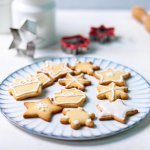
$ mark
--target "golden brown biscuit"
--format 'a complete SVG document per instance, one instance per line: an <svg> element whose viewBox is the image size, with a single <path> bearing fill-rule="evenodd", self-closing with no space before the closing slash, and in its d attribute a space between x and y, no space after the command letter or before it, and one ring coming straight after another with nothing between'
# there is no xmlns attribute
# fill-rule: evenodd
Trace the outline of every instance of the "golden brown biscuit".
<svg viewBox="0 0 150 150"><path fill-rule="evenodd" d="M63 112L64 116L60 119L60 122L63 124L70 124L71 126L71 128L76 129L82 128L80 127L82 126L86 126L92 128L94 127L94 124L93 119L95 118L95 114L94 113L90 113L86 112L83 108L79 107L77 108L72 108L64 109Z"/></svg>
<svg viewBox="0 0 150 150"><path fill-rule="evenodd" d="M29 78L32 78L33 77L38 79L41 83L43 88L44 88L53 84L54 80L46 75L47 74L41 73L37 73L35 74L30 76Z"/></svg>
<svg viewBox="0 0 150 150"><path fill-rule="evenodd" d="M52 114L58 113L62 111L62 107L54 105L53 103L52 105L52 101L48 98L46 98L44 99L39 102L25 102L24 104L27 109L27 110L24 114L24 118L40 118L46 121L50 121Z"/></svg>
<svg viewBox="0 0 150 150"><path fill-rule="evenodd" d="M101 100L105 99L109 99L110 101L114 101L119 98L123 99L125 99L123 100L128 99L128 94L126 93L128 90L128 88L124 86L120 87L116 85L114 84L116 83L111 82L113 83L109 83L111 84L104 86L106 85L99 85L98 88L97 87L99 94L98 92L97 98Z"/></svg>
<svg viewBox="0 0 150 150"><path fill-rule="evenodd" d="M63 107L78 107L82 106L85 102L86 100L86 96L84 92L75 88L71 88L73 89L63 89L59 92L55 93L54 96L53 100L56 105Z"/></svg>
<svg viewBox="0 0 150 150"><path fill-rule="evenodd" d="M68 66L68 64L64 63L59 63L49 62L49 61L47 62L36 72L40 73L44 73L54 80L55 81L60 78L65 76L67 73L71 73L73 72Z"/></svg>
<svg viewBox="0 0 150 150"><path fill-rule="evenodd" d="M11 85L9 89L9 93L17 100L23 100L30 97L34 97L40 95L42 91L42 85L40 81L36 78L26 78L24 79L16 79L12 85Z"/></svg>
<svg viewBox="0 0 150 150"><path fill-rule="evenodd" d="M94 75L98 80L99 78L99 84L107 85L112 82L113 82L117 85L120 86L124 86L125 84L125 79L127 79L132 75L128 72L115 70L113 69L106 69L108 70L100 71L96 71L94 74Z"/></svg>
<svg viewBox="0 0 150 150"><path fill-rule="evenodd" d="M138 113L138 110L124 104L122 100L120 99L117 100L113 102L107 101L101 101L97 106L97 107L100 112L100 119L101 121L108 120L115 120L117 121L125 124L126 123L126 119L129 115L130 116L134 115Z"/></svg>
<svg viewBox="0 0 150 150"><path fill-rule="evenodd" d="M83 91L85 90L85 86L91 85L91 81L90 81L86 79L85 80L84 74L79 74L81 75L74 76L69 73L68 73L65 78L61 79L58 80L59 84L64 85L62 86L66 86L64 87L68 89L72 88L76 88Z"/></svg>
<svg viewBox="0 0 150 150"><path fill-rule="evenodd" d="M100 70L100 67L99 66L95 66L92 62L80 62L80 61L76 63L75 66L70 66L72 70L73 69L75 73L75 74L79 74L82 73L86 74L93 75L94 71L96 70Z"/></svg>

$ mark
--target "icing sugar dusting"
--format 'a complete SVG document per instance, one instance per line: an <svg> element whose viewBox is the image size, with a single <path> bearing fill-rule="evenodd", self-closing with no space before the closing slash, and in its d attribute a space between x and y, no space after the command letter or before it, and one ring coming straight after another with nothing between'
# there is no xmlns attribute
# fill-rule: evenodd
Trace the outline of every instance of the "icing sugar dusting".
<svg viewBox="0 0 150 150"><path fill-rule="evenodd" d="M37 103L36 106L39 110L43 111L47 111L46 110L48 107L48 105L44 103Z"/></svg>

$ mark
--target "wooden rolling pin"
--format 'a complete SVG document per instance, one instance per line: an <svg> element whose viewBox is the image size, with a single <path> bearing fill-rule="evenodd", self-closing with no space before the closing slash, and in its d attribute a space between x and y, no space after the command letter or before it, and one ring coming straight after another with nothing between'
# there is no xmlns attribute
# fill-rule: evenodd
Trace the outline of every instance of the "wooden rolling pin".
<svg viewBox="0 0 150 150"><path fill-rule="evenodd" d="M147 31L150 32L150 16L146 11L144 8L140 7L134 7L132 10L132 14L135 19L140 22L143 23Z"/></svg>

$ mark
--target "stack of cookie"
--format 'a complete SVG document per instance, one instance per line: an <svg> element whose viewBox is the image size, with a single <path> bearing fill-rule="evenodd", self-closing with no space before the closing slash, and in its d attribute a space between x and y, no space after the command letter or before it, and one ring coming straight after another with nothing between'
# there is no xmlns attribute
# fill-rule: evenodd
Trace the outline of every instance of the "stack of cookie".
<svg viewBox="0 0 150 150"><path fill-rule="evenodd" d="M17 100L24 100L31 97L39 96L42 92L44 88L52 85L53 83L58 81L59 84L66 87L60 91L56 92L53 97L45 98L40 101L36 102L25 102L24 104L27 110L24 114L24 118L31 118L38 117L46 121L50 121L52 114L62 112L63 116L59 119L62 124L70 124L73 129L79 129L81 126L94 127L95 114L89 112L83 108L83 106L87 99L85 92L85 87L92 85L91 81L90 81L85 78L85 74L96 77L99 81L97 99L103 100L96 106L100 112L100 120L107 120L114 119L122 123L126 123L126 117L138 113L138 110L124 104L121 99L128 99L128 93L127 95L128 88L126 87L125 80L130 77L130 73L127 73L123 71L118 71L111 69L101 71L99 66L95 66L92 62L78 62L73 66L63 63L59 63L47 62L34 74L22 79L16 79L12 84L9 89L9 93Z"/></svg>

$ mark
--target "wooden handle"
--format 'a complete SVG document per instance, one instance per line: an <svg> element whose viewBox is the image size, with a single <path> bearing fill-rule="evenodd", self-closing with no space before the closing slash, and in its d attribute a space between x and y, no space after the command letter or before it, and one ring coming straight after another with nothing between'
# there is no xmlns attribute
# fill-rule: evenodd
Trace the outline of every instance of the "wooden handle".
<svg viewBox="0 0 150 150"><path fill-rule="evenodd" d="M140 7L136 6L138 7L134 7L132 10L132 14L135 19L140 22L143 23L147 31L150 32L150 16L144 8Z"/></svg>

